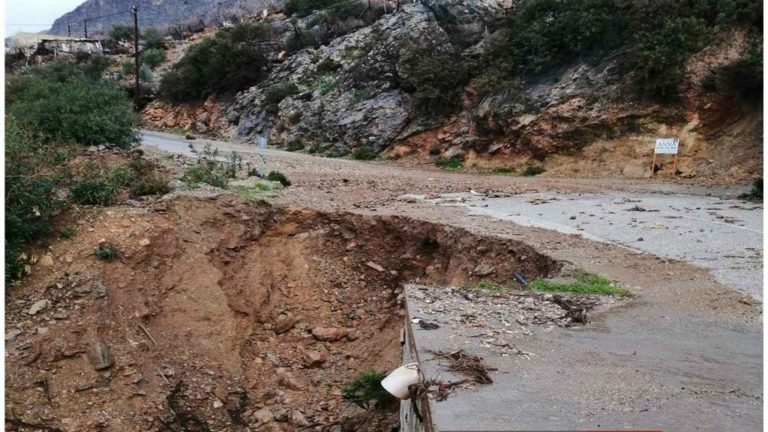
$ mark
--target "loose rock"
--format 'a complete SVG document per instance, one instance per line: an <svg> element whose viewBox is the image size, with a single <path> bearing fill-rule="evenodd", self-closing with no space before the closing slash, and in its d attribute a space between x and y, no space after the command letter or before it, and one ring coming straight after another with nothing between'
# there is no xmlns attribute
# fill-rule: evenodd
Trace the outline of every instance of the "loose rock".
<svg viewBox="0 0 768 432"><path fill-rule="evenodd" d="M34 315L48 307L50 303L48 300L44 299L36 302L31 306L28 312L29 315Z"/></svg>
<svg viewBox="0 0 768 432"><path fill-rule="evenodd" d="M275 321L274 326L274 330L276 334L281 334L285 333L289 331L294 327L298 320L291 314L281 314Z"/></svg>
<svg viewBox="0 0 768 432"><path fill-rule="evenodd" d="M276 417L269 408L263 408L253 413L253 417L261 424L265 424L271 422Z"/></svg>
<svg viewBox="0 0 768 432"><path fill-rule="evenodd" d="M306 427L310 425L309 421L305 417L302 412L298 410L295 410L291 413L289 423L295 427Z"/></svg>
<svg viewBox="0 0 768 432"><path fill-rule="evenodd" d="M320 366L325 363L329 360L329 356L327 352L313 351L307 351L303 357L304 361L304 365L308 367L316 367Z"/></svg>
<svg viewBox="0 0 768 432"><path fill-rule="evenodd" d="M317 340L331 342L338 341L346 337L349 333L349 329L335 328L331 328L317 327L312 330L312 334Z"/></svg>
<svg viewBox="0 0 768 432"><path fill-rule="evenodd" d="M91 348L88 354L88 357L93 366L97 370L101 370L109 368L113 365L113 359L111 355L109 347L105 344L101 342L96 342Z"/></svg>

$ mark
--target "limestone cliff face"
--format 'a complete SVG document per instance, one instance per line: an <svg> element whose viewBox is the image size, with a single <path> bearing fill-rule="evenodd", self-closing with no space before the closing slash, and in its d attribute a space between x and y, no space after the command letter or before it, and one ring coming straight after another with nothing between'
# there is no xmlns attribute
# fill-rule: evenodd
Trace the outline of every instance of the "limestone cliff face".
<svg viewBox="0 0 768 432"><path fill-rule="evenodd" d="M71 23L73 36L83 36L83 20L89 18L87 23L89 36L101 34L117 23L132 23L132 15L126 12L135 4L139 7L139 18L141 26L163 27L196 24L202 20L207 25L235 17L256 15L266 8L280 8L285 0L137 0L133 1L117 0L87 0L72 11L55 20L49 33L59 35L66 35L68 31L67 23ZM92 19L94 17L104 17Z"/></svg>

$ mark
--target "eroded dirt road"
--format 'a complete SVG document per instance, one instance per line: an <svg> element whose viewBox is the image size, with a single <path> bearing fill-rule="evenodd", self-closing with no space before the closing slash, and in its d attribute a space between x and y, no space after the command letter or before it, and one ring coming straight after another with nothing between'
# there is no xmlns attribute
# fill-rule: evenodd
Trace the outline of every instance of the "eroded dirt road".
<svg viewBox="0 0 768 432"><path fill-rule="evenodd" d="M532 339L521 349L539 354L534 362L518 362L520 372L505 379L508 397L498 403L506 409L519 410L519 423L509 428L645 428L681 431L696 430L762 430L762 318L760 301L716 280L707 269L668 256L663 258L617 244L520 224L462 206L439 206L402 195L415 194L438 199L438 194L461 193L493 198L526 193L589 195L593 201L608 192L607 200L635 201L638 195L662 198L683 193L687 208L707 208L720 198L733 199L747 187L704 188L693 185L627 180L528 178L452 173L429 167L404 167L383 163L365 163L270 150L265 151L266 168L284 171L295 184L273 200L283 206L378 215L400 215L468 229L473 232L519 240L552 257L607 276L633 291L637 298L628 306L595 318L593 326L575 330L555 331ZM762 247L750 244L736 246L749 249L751 264L736 287L760 297L762 282L756 278L762 271ZM181 138L155 133L145 135L144 145L182 153L189 143ZM731 238L732 223L709 223L701 239ZM257 152L253 147L215 142L225 151ZM762 225L750 222L744 234L762 237ZM583 216L580 202L570 200L573 215ZM513 202L504 204L506 214L519 214ZM744 204L750 212L762 211L762 205ZM716 241L712 249L706 253L718 254ZM610 221L611 215L606 213L602 222ZM644 230L640 222L632 230Z"/></svg>
<svg viewBox="0 0 768 432"><path fill-rule="evenodd" d="M617 196L684 194L691 200L736 196L743 188L706 189L695 186L635 181L522 178L452 173L428 167L403 167L385 163L368 163L265 150L265 169L285 172L294 184L270 198L275 207L209 190L195 196L172 196L82 212L76 237L57 242L6 302L6 394L7 426L21 430L29 424L64 430L242 430L246 427L283 431L312 427L321 430L383 430L392 425L392 416L374 417L341 401L342 386L363 369L391 367L398 363L402 284L411 281L449 286L475 280L472 269L491 256L497 282L507 282L516 268L535 278L554 272L563 263L608 276L636 294L628 304L593 315L587 327L537 332L521 339L518 348L535 355L509 363L491 352L482 354L490 364L503 361L509 372L495 378L500 409L510 410L515 424L489 425L497 429L558 429L619 428L676 430L762 430L762 303L718 281L704 268L621 246L480 214L465 206L444 206L403 196L411 193L437 199L442 194L460 193L492 199L527 193L611 194ZM188 155L190 140L166 134L145 132L144 147L177 172L181 163L162 151ZM93 259L94 247L103 240L119 245L119 261L109 264ZM237 151L257 162L256 148L213 141L223 151ZM206 140L190 141L199 149Z"/></svg>

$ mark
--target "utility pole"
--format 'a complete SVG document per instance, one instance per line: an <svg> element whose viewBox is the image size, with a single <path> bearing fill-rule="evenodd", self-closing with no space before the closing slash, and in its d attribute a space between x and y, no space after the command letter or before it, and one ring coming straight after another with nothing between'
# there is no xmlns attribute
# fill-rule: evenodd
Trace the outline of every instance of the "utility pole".
<svg viewBox="0 0 768 432"><path fill-rule="evenodd" d="M134 20L134 52L135 60L134 64L135 86L134 102L136 111L138 112L140 108L140 93L139 70L140 66L139 49L139 39L138 16L138 6L134 5L131 10L133 14Z"/></svg>
<svg viewBox="0 0 768 432"><path fill-rule="evenodd" d="M71 37L71 22L69 22L67 23L68 29L68 37L72 38Z"/></svg>
<svg viewBox="0 0 768 432"><path fill-rule="evenodd" d="M83 19L84 31L84 38L87 39L88 37L87 20L88 19Z"/></svg>

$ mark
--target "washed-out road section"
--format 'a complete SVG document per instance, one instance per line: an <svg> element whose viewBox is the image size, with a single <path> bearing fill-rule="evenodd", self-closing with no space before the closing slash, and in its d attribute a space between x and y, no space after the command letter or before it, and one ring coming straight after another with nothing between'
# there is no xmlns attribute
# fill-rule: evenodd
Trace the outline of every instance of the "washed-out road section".
<svg viewBox="0 0 768 432"><path fill-rule="evenodd" d="M662 180L531 178L446 172L430 166L407 167L389 163L366 163L266 149L266 170L282 170L294 182L273 201L289 207L385 215L399 215L464 228L473 232L521 240L543 253L594 273L604 274L636 295L628 305L591 316L592 323L584 327L539 332L517 341L517 348L534 354L530 359L503 357L492 351L476 350L488 364L498 368L492 385L482 392L468 389L441 402L441 410L456 430L478 430L658 429L679 431L762 430L762 318L760 292L762 206L734 199L749 187L705 187ZM237 151L255 163L259 150L254 146L202 139L191 141L167 133L143 132L143 147L190 155L189 142L199 149L208 143L223 152ZM445 351L462 347L457 339L443 338ZM496 415L479 419L480 410Z"/></svg>
<svg viewBox="0 0 768 432"><path fill-rule="evenodd" d="M428 201L438 204L467 206L472 213L510 221L516 224L555 230L563 233L580 235L591 240L614 243L624 247L665 258L682 260L710 270L719 282L749 294L758 299L762 299L763 275L763 206L738 200L723 199L709 196L655 194L651 193L564 193L547 192L523 194L500 198L489 198L472 194L448 194Z"/></svg>

